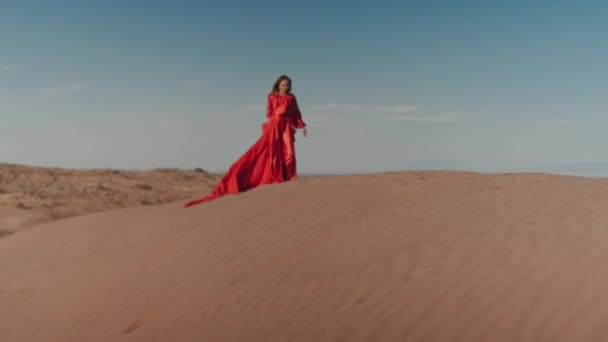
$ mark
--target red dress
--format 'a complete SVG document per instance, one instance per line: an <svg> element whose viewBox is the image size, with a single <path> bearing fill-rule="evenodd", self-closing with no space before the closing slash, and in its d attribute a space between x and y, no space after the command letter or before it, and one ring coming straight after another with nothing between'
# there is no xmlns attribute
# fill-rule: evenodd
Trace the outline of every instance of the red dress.
<svg viewBox="0 0 608 342"><path fill-rule="evenodd" d="M294 145L295 139L295 128L302 128L307 125L302 121L301 114L295 96L291 94L281 95L272 92L268 95L267 114L268 121L262 125L262 135L236 162L232 164L229 170L223 178L215 187L210 195L203 198L186 203L183 207L187 207L212 200L229 193L236 194L264 184L280 183L286 181L295 180L297 177L295 151Z"/></svg>

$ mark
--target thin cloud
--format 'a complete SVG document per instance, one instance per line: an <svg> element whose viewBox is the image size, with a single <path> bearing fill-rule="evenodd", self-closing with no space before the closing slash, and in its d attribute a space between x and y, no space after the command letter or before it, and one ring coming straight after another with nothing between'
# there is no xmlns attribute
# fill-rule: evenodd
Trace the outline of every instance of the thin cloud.
<svg viewBox="0 0 608 342"><path fill-rule="evenodd" d="M404 115L400 116L392 116L381 119L384 121L393 122L407 123L428 124L453 124L462 122L461 118L454 117L436 116L428 116L430 117L422 116L415 116Z"/></svg>
<svg viewBox="0 0 608 342"><path fill-rule="evenodd" d="M244 107L244 110L247 111L252 112L256 112L265 111L266 107L264 105L258 104L254 104L256 105L251 105Z"/></svg>
<svg viewBox="0 0 608 342"><path fill-rule="evenodd" d="M474 115L474 112L463 110L456 110L434 115L417 114L418 108L412 105L380 106L339 103L328 104L312 106L307 108L306 113L311 113L311 115L305 115L307 119L312 117L312 122L322 122L320 121L347 123L391 123L414 124L456 124L464 121L469 117Z"/></svg>
<svg viewBox="0 0 608 342"><path fill-rule="evenodd" d="M550 119L552 120L548 120L541 122L545 125L556 126L571 126L578 125L582 123L580 120L574 119Z"/></svg>
<svg viewBox="0 0 608 342"><path fill-rule="evenodd" d="M9 71L15 71L18 69L18 65L16 64L2 64L4 65L0 65L0 72Z"/></svg>
<svg viewBox="0 0 608 342"><path fill-rule="evenodd" d="M196 80L191 80L185 81L181 83L182 86L191 87L203 87L208 85L208 83L207 82L203 80L198 79Z"/></svg>
<svg viewBox="0 0 608 342"><path fill-rule="evenodd" d="M414 106L397 106L393 107L383 107L379 108L379 111L383 111L391 113L409 113L416 112L417 108Z"/></svg>
<svg viewBox="0 0 608 342"><path fill-rule="evenodd" d="M323 113L324 112L328 113L347 112L359 112L382 113L407 113L416 112L417 108L414 106L405 105L399 106L384 106L364 105L348 103L331 103L325 104L311 106L307 108L307 111Z"/></svg>
<svg viewBox="0 0 608 342"><path fill-rule="evenodd" d="M50 97L59 96L67 94L80 92L83 88L83 86L79 84L73 84L71 85L61 85L43 88L41 91L41 95L44 97Z"/></svg>
<svg viewBox="0 0 608 342"><path fill-rule="evenodd" d="M329 121L329 120L327 117L319 115L315 115L313 114L311 115L305 115L304 120L307 124L317 124L317 123ZM339 120L340 119L333 118L332 122L338 122Z"/></svg>
<svg viewBox="0 0 608 342"><path fill-rule="evenodd" d="M396 115L387 116L365 117L328 116L314 115L308 115L304 117L304 122L316 124L323 122L329 123L350 124L424 124L435 125L458 124L464 121L462 118L451 117L433 116Z"/></svg>
<svg viewBox="0 0 608 342"><path fill-rule="evenodd" d="M454 111L446 112L442 115L448 116L463 117L467 117L474 116L475 114L474 112L466 110L456 110Z"/></svg>
<svg viewBox="0 0 608 342"><path fill-rule="evenodd" d="M363 106L352 104L330 103L329 104L315 105L308 108L308 111L315 112L328 112L349 111L361 111Z"/></svg>

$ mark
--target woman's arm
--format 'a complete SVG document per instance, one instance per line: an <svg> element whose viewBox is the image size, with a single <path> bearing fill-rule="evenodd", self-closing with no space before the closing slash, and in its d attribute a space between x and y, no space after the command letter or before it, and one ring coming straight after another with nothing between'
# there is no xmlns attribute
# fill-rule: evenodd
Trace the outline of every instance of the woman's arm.
<svg viewBox="0 0 608 342"><path fill-rule="evenodd" d="M267 100L267 104L266 113L267 119L270 119L274 111L273 105L271 97L271 96L269 93Z"/></svg>
<svg viewBox="0 0 608 342"><path fill-rule="evenodd" d="M294 103L293 104L292 121L292 125L296 128L301 129L306 127L305 123L302 119L302 115L296 100L295 95L293 98Z"/></svg>

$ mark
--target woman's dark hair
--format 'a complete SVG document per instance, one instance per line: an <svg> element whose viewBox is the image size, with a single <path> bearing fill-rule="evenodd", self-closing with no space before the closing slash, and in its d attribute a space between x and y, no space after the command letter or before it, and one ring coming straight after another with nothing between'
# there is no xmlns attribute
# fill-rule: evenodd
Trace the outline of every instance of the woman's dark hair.
<svg viewBox="0 0 608 342"><path fill-rule="evenodd" d="M286 75L282 75L278 77L273 86L272 90L273 92L278 93L279 91L279 85L283 80L287 80L289 84L288 88L287 93L290 93L291 91L291 87L292 83L291 79L287 76Z"/></svg>

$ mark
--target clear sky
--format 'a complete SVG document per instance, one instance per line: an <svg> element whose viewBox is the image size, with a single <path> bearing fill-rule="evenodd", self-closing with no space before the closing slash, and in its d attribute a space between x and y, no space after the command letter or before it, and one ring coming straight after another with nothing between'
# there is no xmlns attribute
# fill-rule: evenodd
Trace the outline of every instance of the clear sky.
<svg viewBox="0 0 608 342"><path fill-rule="evenodd" d="M15 1L3 1L0 11L0 162L75 168L149 169L158 167L201 168L222 173L260 136L266 98L275 79L282 74L289 75L310 134L305 140L298 131L296 145L299 173L352 173L420 169L463 169L477 171L527 171L608 173L608 115L608 3L600 1L387 1Z"/></svg>

